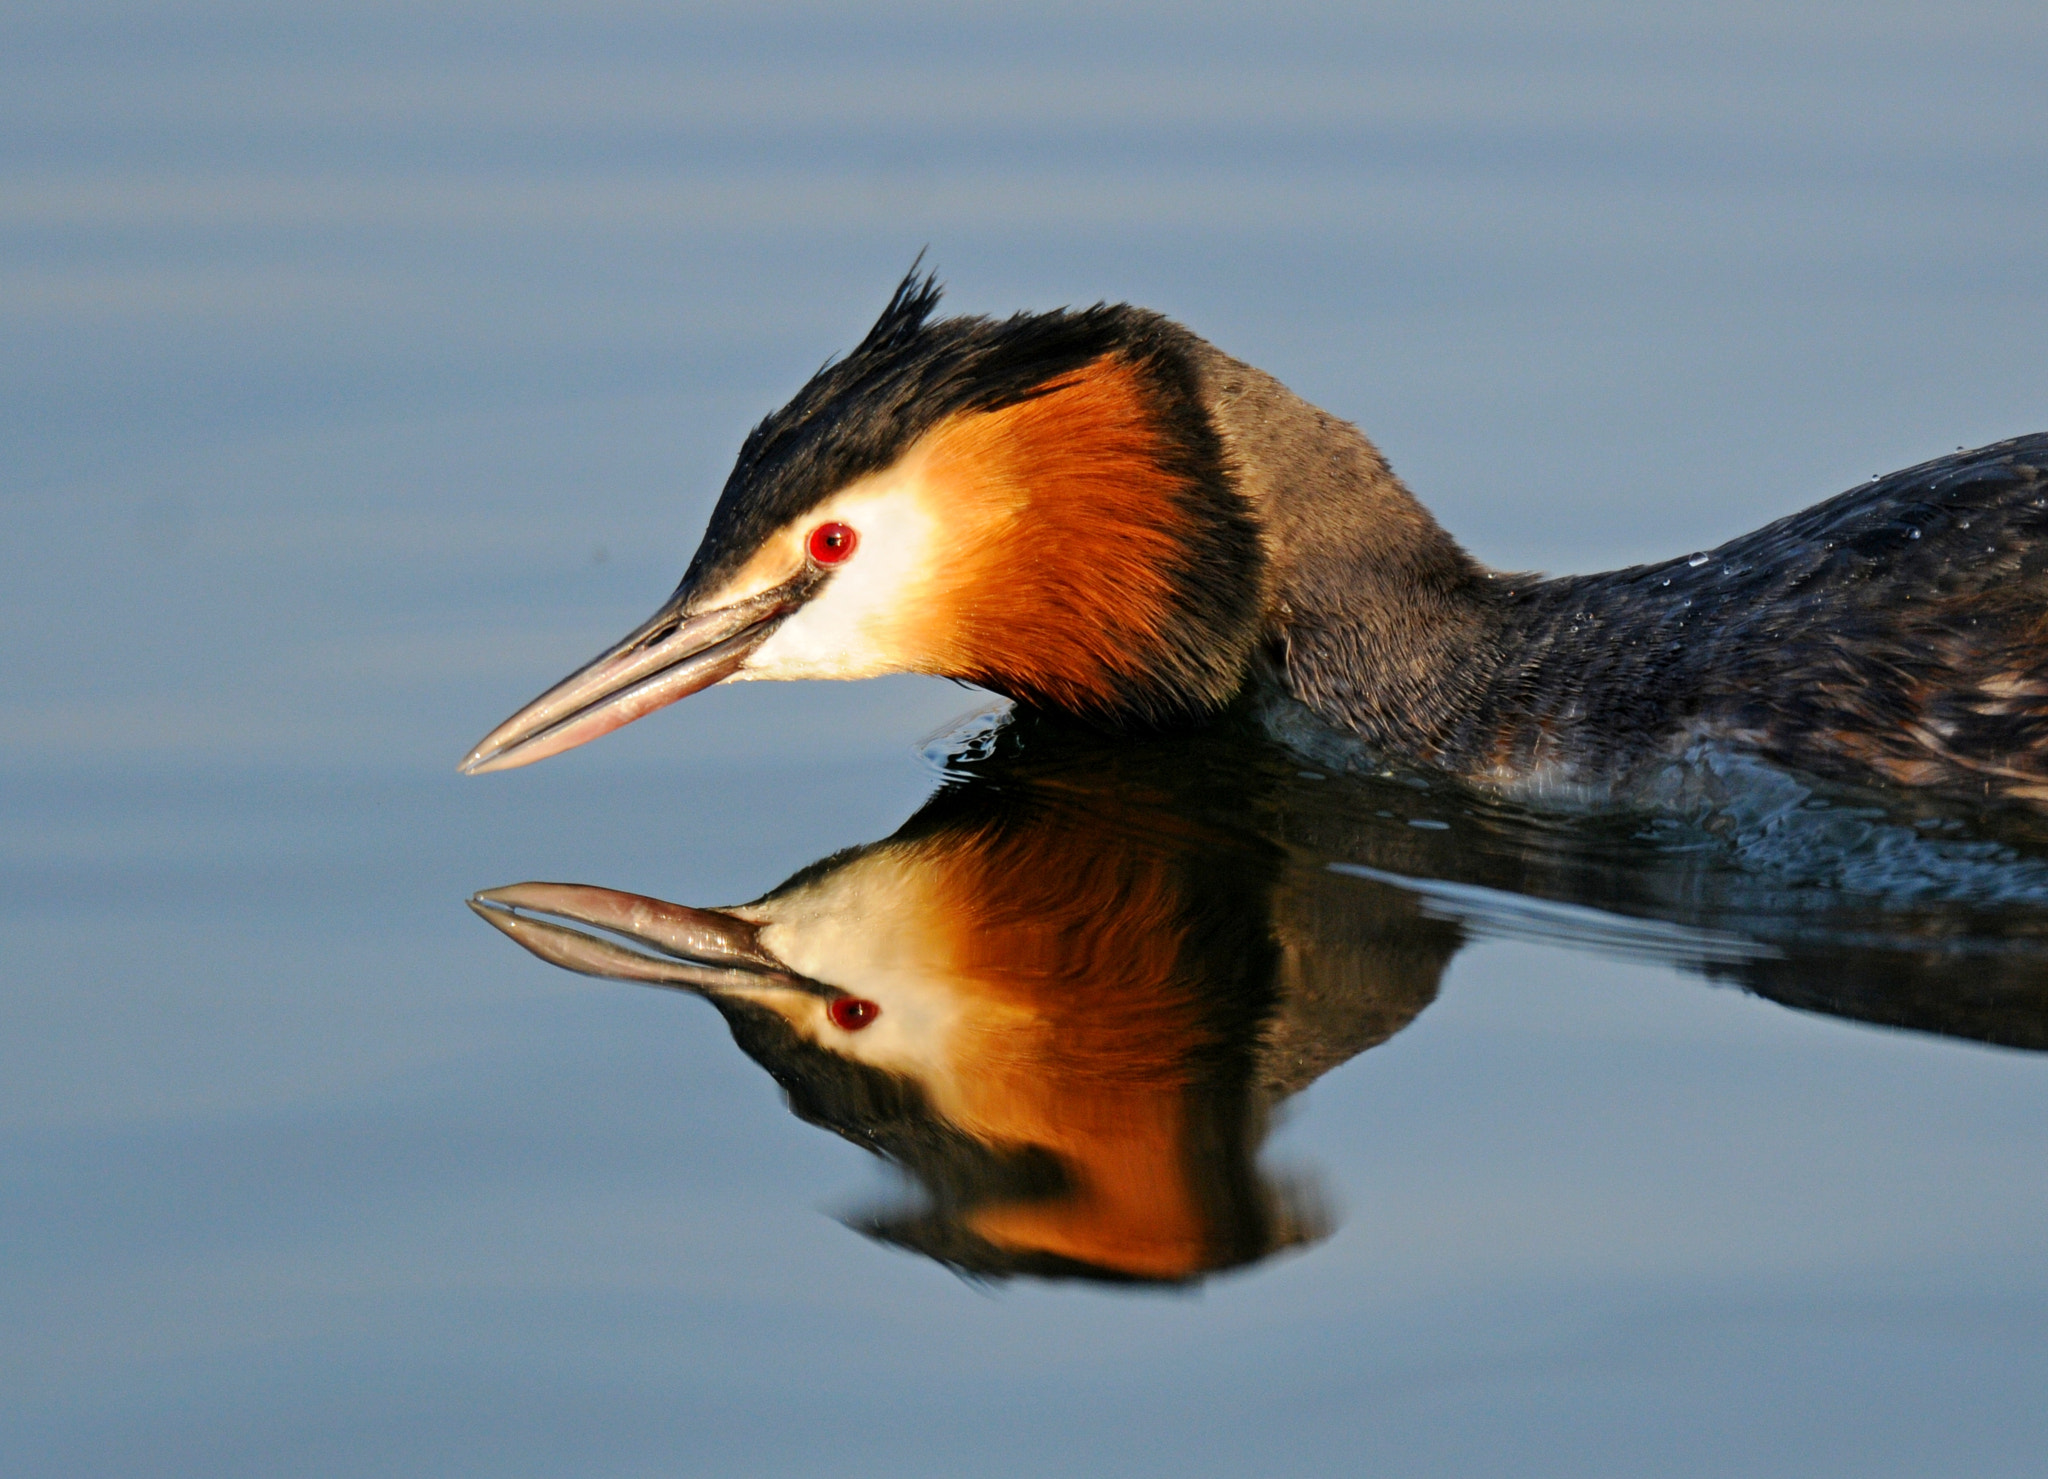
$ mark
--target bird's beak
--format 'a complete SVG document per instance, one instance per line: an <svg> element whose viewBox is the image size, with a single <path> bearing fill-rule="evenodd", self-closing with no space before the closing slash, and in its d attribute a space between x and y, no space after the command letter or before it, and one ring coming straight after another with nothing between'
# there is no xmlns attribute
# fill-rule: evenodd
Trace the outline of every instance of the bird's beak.
<svg viewBox="0 0 2048 1479"><path fill-rule="evenodd" d="M696 909L638 895L582 885L530 882L480 892L467 902L481 917L546 962L583 974L669 987L711 997L744 997L779 991L831 997L845 993L793 971L758 943L758 926L724 911ZM611 939L557 922L562 919L606 933Z"/></svg>
<svg viewBox="0 0 2048 1479"><path fill-rule="evenodd" d="M818 577L809 571L789 581L735 603L688 615L686 591L680 591L651 618L608 651L525 706L481 740L458 767L462 774L477 774L523 766L580 745L730 676L777 626L810 595Z"/></svg>

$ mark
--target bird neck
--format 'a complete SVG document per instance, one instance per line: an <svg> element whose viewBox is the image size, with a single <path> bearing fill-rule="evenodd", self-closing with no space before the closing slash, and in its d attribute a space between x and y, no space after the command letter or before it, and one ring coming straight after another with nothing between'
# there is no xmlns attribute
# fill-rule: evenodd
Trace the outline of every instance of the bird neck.
<svg viewBox="0 0 2048 1479"><path fill-rule="evenodd" d="M1443 764L1478 710L1500 661L1505 624L1493 577L1450 537L1395 476L1376 448L1354 426L1307 403L1266 374L1214 351L1202 375L1204 396L1236 485L1255 513L1265 547L1264 631L1288 691L1327 721L1351 730L1392 757Z"/></svg>

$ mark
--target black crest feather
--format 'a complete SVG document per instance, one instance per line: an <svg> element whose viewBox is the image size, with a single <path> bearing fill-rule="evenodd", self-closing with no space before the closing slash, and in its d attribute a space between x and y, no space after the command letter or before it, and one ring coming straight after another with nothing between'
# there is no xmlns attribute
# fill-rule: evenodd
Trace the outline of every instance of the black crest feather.
<svg viewBox="0 0 2048 1479"><path fill-rule="evenodd" d="M922 270L923 256L921 252L892 294L877 320L856 348L853 354L877 353L904 346L914 339L937 308L943 296L943 287L933 270Z"/></svg>

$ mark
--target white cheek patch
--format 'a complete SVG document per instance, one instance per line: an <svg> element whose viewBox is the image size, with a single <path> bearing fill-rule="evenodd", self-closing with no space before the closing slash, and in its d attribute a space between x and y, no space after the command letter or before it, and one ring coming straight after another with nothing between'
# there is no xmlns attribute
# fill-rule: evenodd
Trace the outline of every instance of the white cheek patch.
<svg viewBox="0 0 2048 1479"><path fill-rule="evenodd" d="M925 884L915 864L887 853L867 857L800 891L745 910L762 924L760 943L795 970L877 1004L880 1013L870 1024L852 1033L831 1025L820 1009L798 1027L832 1051L937 1088L953 1076L953 1044L962 1021L972 1010L953 974Z"/></svg>
<svg viewBox="0 0 2048 1479"><path fill-rule="evenodd" d="M833 520L852 526L858 541L853 555L832 573L819 593L785 621L728 681L754 679L861 678L906 671L909 658L896 634L931 578L940 555L940 528L914 474L883 474L836 495L806 516L805 529Z"/></svg>

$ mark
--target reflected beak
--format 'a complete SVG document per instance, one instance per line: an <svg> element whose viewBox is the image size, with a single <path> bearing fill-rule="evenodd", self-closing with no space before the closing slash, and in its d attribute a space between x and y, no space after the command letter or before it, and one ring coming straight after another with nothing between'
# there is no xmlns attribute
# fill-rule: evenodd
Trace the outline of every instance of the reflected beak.
<svg viewBox="0 0 2048 1479"><path fill-rule="evenodd" d="M457 768L471 775L523 766L585 743L726 678L813 592L818 576L808 571L793 580L735 603L692 615L685 613L686 595L681 591L624 640L514 714L479 743Z"/></svg>
<svg viewBox="0 0 2048 1479"><path fill-rule="evenodd" d="M723 911L695 909L642 896L583 885L530 882L480 892L467 902L476 914L548 963L582 974L670 987L712 997L753 995L766 991L792 991L830 998L843 992L794 972L758 943L758 926ZM561 919L604 932L604 936L556 922Z"/></svg>

